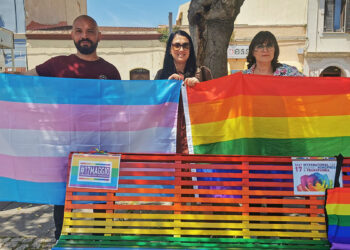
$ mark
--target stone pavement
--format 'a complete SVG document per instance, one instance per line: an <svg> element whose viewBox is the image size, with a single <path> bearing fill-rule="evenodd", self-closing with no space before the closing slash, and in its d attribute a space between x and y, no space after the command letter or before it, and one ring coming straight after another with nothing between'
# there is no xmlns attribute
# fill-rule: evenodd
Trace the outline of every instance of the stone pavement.
<svg viewBox="0 0 350 250"><path fill-rule="evenodd" d="M55 244L54 233L53 210L53 206L47 205L31 204L27 203L5 202L0 202L0 250L8 250L17 249L15 250L50 249Z"/></svg>

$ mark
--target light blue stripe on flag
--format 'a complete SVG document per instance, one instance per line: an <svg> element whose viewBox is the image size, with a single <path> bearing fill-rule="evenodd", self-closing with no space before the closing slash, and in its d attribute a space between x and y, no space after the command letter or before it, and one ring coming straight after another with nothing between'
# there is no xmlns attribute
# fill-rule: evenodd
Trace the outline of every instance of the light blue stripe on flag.
<svg viewBox="0 0 350 250"><path fill-rule="evenodd" d="M154 81L140 80L136 81L85 79L56 78L50 77L24 76L18 75L0 74L0 80L1 84L0 93L0 100L5 101L31 103L60 104L78 104L101 105L156 105L169 102L177 103L179 99L180 89L180 81L170 80L160 80Z"/></svg>
<svg viewBox="0 0 350 250"><path fill-rule="evenodd" d="M21 202L34 203L54 205L64 205L66 184L62 182L60 183L57 182L47 183L40 182L40 183L26 181L16 180L8 178L0 177L0 201L10 201Z"/></svg>

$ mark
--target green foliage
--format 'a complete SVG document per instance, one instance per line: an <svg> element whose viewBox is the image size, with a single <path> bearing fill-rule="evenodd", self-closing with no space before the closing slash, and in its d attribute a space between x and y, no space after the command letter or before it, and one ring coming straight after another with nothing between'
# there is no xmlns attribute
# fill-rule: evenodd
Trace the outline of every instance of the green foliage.
<svg viewBox="0 0 350 250"><path fill-rule="evenodd" d="M157 31L161 34L161 38L160 36L159 41L166 43L168 39L170 34L169 33L169 28L167 27L163 28L158 28L158 30ZM180 29L178 26L174 26L173 28L173 32L174 32Z"/></svg>

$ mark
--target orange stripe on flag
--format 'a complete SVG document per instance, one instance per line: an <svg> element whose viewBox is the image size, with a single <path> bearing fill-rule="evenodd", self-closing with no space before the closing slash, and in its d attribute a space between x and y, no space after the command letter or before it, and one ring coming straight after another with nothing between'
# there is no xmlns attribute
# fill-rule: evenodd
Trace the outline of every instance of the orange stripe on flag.
<svg viewBox="0 0 350 250"><path fill-rule="evenodd" d="M196 124L220 121L242 116L259 117L304 117L327 116L337 116L350 115L350 109L339 108L341 107L350 106L350 96L344 95L303 96L246 96L240 95L234 97L202 103L195 103L189 106L189 108L191 115L191 123ZM211 115L203 116L203 110L204 110Z"/></svg>

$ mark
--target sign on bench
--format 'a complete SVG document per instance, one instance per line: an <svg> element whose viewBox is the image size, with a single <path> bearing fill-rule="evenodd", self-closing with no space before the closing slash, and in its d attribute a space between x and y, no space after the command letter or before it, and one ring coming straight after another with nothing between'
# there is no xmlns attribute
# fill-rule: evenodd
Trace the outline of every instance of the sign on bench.
<svg viewBox="0 0 350 250"><path fill-rule="evenodd" d="M104 190L67 187L64 221L61 237L54 249L71 248L93 248L109 247L115 249L129 247L158 248L243 248L247 247L317 249L329 249L326 233L323 196L293 196L292 165L290 158L276 157L253 157L178 155L163 155L121 154L119 190ZM344 167L343 171L350 171L350 167Z"/></svg>

